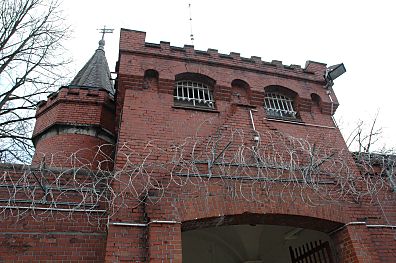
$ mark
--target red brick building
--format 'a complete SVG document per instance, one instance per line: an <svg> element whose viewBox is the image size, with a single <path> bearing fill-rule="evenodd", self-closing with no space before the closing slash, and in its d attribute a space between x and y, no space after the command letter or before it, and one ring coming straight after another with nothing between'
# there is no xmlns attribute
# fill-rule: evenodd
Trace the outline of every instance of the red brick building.
<svg viewBox="0 0 396 263"><path fill-rule="evenodd" d="M31 167L4 166L0 192L2 203L1 210L0 262L16 261L201 262L304 262L310 257L311 262L394 262L396 257L396 197L393 191L393 170L387 176L369 169L350 154L332 117L338 106L337 99L325 77L327 68L325 64L308 61L303 69L296 65L285 66L280 61L264 62L259 57L243 58L238 53L220 54L214 48L207 51L195 50L193 46L173 47L167 41L156 44L145 42L145 32L122 29L114 90L104 52L104 42L99 42L99 48L71 83L50 96L37 110L37 121L33 136L36 152Z"/></svg>

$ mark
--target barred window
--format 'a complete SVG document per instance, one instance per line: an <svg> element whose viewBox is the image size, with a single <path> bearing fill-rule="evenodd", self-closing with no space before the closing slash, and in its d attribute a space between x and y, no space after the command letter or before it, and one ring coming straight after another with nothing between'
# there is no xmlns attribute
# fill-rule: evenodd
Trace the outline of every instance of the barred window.
<svg viewBox="0 0 396 263"><path fill-rule="evenodd" d="M174 97L175 105L188 105L196 107L201 107L213 109L214 107L214 102L213 97L210 90L208 86L202 83L193 81L182 80L176 82L176 86L174 92Z"/></svg>
<svg viewBox="0 0 396 263"><path fill-rule="evenodd" d="M264 105L268 116L273 117L281 117L296 118L296 112L294 109L293 104L293 100L290 98L278 93L274 92L269 92L271 93L266 93L265 96Z"/></svg>

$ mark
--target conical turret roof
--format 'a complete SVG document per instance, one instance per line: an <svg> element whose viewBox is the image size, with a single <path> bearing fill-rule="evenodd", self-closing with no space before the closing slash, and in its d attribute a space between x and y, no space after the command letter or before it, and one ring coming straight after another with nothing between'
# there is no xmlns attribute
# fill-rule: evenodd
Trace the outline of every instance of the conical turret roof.
<svg viewBox="0 0 396 263"><path fill-rule="evenodd" d="M107 90L110 94L114 94L114 89L111 80L110 72L104 50L105 41L103 39L99 41L99 46L93 55L80 71L78 73L68 86L72 86L96 89L103 89Z"/></svg>

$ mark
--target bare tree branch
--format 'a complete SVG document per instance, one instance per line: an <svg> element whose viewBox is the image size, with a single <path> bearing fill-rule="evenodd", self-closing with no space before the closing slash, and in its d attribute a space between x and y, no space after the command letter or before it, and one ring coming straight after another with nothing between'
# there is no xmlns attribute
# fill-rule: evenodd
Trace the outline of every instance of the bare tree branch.
<svg viewBox="0 0 396 263"><path fill-rule="evenodd" d="M17 160L27 162L33 149L30 140L34 112L40 100L51 92L53 87L57 85L62 78L63 66L70 61L64 59L64 49L61 41L68 37L68 28L64 23L58 1L32 0L3 0L0 5L1 10L0 17L0 135L0 147L4 153L0 155L0 162Z"/></svg>

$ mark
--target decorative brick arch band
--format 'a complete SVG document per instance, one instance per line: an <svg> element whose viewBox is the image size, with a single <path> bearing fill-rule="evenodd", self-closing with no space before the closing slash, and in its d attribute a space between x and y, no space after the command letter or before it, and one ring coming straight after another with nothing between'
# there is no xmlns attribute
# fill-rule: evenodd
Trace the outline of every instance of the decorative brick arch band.
<svg viewBox="0 0 396 263"><path fill-rule="evenodd" d="M329 233L334 230L344 225L343 223L317 218L305 216L292 215L282 214L262 214L244 213L242 214L221 216L221 217L204 218L195 220L186 221L182 222L182 231L187 231L201 228L216 227L226 225L238 225L251 224L256 225L260 224L269 225L292 226L295 227L309 229Z"/></svg>

